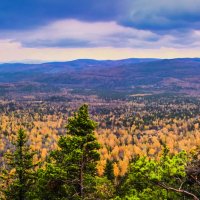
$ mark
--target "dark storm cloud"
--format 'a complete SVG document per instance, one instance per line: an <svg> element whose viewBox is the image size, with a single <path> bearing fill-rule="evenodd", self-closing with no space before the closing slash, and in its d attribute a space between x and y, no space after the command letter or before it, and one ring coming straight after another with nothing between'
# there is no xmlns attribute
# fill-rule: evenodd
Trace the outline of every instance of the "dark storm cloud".
<svg viewBox="0 0 200 200"><path fill-rule="evenodd" d="M107 21L114 20L120 17L121 12L125 12L129 0L99 0L101 1L93 0L1 0L0 5L0 29L24 29L31 28L52 22L53 21L64 19L76 19L86 21Z"/></svg>
<svg viewBox="0 0 200 200"><path fill-rule="evenodd" d="M120 23L124 25L141 29L154 31L162 33L162 30L165 35L165 31L176 30L200 29L200 0L133 0L130 4L129 8L128 8L126 16L121 19Z"/></svg>
<svg viewBox="0 0 200 200"><path fill-rule="evenodd" d="M32 28L58 20L65 19L75 19L83 21L115 21L123 25L142 29L146 29L155 31L168 30L180 28L189 29L200 28L200 0L121 0L1 0L0 7L0 29L23 29Z"/></svg>

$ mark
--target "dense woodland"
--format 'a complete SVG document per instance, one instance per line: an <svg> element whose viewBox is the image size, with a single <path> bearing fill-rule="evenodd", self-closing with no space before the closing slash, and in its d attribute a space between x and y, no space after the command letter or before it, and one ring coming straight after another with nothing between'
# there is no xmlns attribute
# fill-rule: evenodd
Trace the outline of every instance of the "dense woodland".
<svg viewBox="0 0 200 200"><path fill-rule="evenodd" d="M1 190L1 199L101 199L132 199L136 200L173 199L200 199L200 163L199 159L200 131L200 99L178 96L146 95L133 96L128 99L100 99L95 96L85 97L77 95L67 101L59 97L52 98L48 101L30 101L26 100L19 101L1 100L0 136ZM87 105L81 106L82 102L89 104L89 115Z"/></svg>

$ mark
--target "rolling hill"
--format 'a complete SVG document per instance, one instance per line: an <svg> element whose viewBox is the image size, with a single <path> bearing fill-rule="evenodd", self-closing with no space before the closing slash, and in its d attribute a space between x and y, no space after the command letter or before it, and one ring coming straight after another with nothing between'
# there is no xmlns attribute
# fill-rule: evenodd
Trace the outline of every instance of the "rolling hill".
<svg viewBox="0 0 200 200"><path fill-rule="evenodd" d="M0 64L0 93L3 95L22 92L27 94L36 93L42 93L61 92L66 89L67 89L75 93L104 95L116 93L124 95L144 94L149 93L153 94L168 93L196 95L200 95L200 58L183 58L179 59L129 59L113 61L109 60L100 61L96 60L84 59L66 62L55 62L39 64L23 64L19 63L9 64Z"/></svg>

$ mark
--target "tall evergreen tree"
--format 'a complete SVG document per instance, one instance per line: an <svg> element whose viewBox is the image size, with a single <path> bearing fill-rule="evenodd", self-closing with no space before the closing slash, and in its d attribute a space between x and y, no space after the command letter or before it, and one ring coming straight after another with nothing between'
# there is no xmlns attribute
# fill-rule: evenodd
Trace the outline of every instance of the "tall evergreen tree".
<svg viewBox="0 0 200 200"><path fill-rule="evenodd" d="M59 139L58 145L59 149L52 152L50 156L51 162L47 164L46 170L41 170L39 173L42 178L40 180L42 181L40 185L43 197L43 199L82 199L91 198L95 191L95 182L96 168L97 162L100 158L98 151L100 147L96 139L94 132L96 125L94 121L90 119L87 105L84 105L79 108L78 112L75 113L73 117L69 118L67 126L67 134Z"/></svg>
<svg viewBox="0 0 200 200"><path fill-rule="evenodd" d="M12 200L26 200L30 199L31 193L31 187L33 186L35 178L35 174L34 169L36 165L33 164L33 157L35 153L31 151L28 145L27 144L27 137L23 129L18 130L17 140L13 143L14 145L14 152L5 155L6 165L7 163L5 170L4 169L3 174L2 178L7 187L2 190L3 194L4 192L5 199Z"/></svg>
<svg viewBox="0 0 200 200"><path fill-rule="evenodd" d="M114 175L113 162L111 160L107 160L106 163L105 171L104 172L104 176L106 176L108 180L109 180L113 181L115 177Z"/></svg>

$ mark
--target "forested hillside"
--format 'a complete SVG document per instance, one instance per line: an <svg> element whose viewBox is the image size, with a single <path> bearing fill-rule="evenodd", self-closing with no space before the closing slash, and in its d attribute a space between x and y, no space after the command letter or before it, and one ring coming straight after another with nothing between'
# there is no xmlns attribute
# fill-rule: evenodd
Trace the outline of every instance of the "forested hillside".
<svg viewBox="0 0 200 200"><path fill-rule="evenodd" d="M101 121L96 114L94 108L91 108L92 118L98 120L100 123L98 127L96 122L90 118L87 105L82 105L75 114L71 109L71 115L65 123L62 118L62 114L57 118L52 109L52 114L44 115L27 116L22 111L21 114L25 116L19 119L20 112L13 111L11 116L2 115L1 130L1 144L7 144L1 147L1 173L0 177L1 191L1 199L71 199L147 199L194 199L196 200L200 198L199 193L199 167L199 143L199 118L197 118L197 114L199 107L196 101L188 101L185 108L188 112L183 111L174 113L178 106L183 106L180 102L186 102L186 99L180 99L175 102L171 99L165 100L162 105L160 98L160 107L169 106L173 111L174 116L170 116L166 118L166 113L161 114L140 116L136 113L134 119L127 115L131 113L130 103L123 107L116 108L112 111L120 114L122 110L122 116L125 121L121 124L119 115L117 120L113 118L110 122L106 120L106 116L109 116L108 108L103 110L99 110L98 113L105 112ZM140 97L132 106L140 107L139 111L143 110ZM13 109L11 104L3 107L5 107L8 112ZM43 113L51 111L42 104ZM110 129L104 129L106 123L110 124ZM26 132L21 128L26 126ZM37 120L31 122L31 118ZM123 127L129 128L123 131ZM25 123L20 123L21 119ZM146 116L148 120L144 120Z"/></svg>
<svg viewBox="0 0 200 200"><path fill-rule="evenodd" d="M0 95L15 99L20 92L21 98L31 95L31 96L45 98L55 93L59 95L64 95L68 92L86 95L97 95L100 97L129 97L130 95L141 94L183 94L195 96L200 95L199 91L200 85L199 79L200 73L200 60L196 58L192 59L182 58L184 59L132 59L113 61L109 61L87 60L87 59L56 63L32 64L4 64L0 65Z"/></svg>

